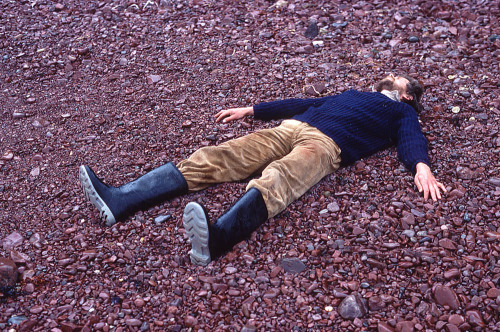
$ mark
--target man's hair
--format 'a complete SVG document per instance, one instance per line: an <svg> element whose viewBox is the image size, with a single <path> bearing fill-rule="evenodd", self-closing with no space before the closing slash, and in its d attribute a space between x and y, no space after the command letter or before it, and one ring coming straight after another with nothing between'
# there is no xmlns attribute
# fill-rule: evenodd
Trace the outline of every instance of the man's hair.
<svg viewBox="0 0 500 332"><path fill-rule="evenodd" d="M411 100L402 99L402 101L408 104L413 107L416 111L418 113L420 113L423 109L423 107L420 101L424 91L424 88L422 84L417 80L407 75L403 74L401 76L407 79L409 82L406 87L407 91L406 92L414 98Z"/></svg>

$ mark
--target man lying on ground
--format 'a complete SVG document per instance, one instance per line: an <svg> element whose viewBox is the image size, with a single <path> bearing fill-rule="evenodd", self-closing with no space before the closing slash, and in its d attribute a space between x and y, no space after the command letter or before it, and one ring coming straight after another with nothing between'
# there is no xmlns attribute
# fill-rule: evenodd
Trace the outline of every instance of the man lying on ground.
<svg viewBox="0 0 500 332"><path fill-rule="evenodd" d="M420 102L423 91L422 84L410 77L389 75L376 84L374 92L347 91L338 95L311 99L292 99L262 103L251 107L237 108L220 111L215 116L217 122L228 122L250 116L263 120L285 119L278 127L262 130L218 145L201 148L175 166L170 162L121 187L112 187L102 182L88 166L82 165L78 171L82 188L89 201L99 210L100 216L109 227L136 212L191 191L198 191L218 183L243 180L263 169L261 176L250 181L243 196L214 223L210 223L204 207L195 202L188 203L184 209L183 223L192 245L190 256L193 264L206 265L246 238L269 218L278 214L324 177L338 169L342 165L349 164L396 144L399 159L414 175L415 184L426 200L431 197L434 201L441 198L441 191L446 192L444 185L436 180L431 171L427 152L427 142L422 133L417 115L423 109Z"/></svg>

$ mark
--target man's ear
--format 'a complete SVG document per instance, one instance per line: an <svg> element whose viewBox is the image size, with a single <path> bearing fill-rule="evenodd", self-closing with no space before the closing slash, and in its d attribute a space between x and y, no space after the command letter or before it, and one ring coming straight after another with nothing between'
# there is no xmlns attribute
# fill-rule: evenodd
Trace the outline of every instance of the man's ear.
<svg viewBox="0 0 500 332"><path fill-rule="evenodd" d="M402 94L401 98L409 101L413 100L413 96L408 94L406 92Z"/></svg>

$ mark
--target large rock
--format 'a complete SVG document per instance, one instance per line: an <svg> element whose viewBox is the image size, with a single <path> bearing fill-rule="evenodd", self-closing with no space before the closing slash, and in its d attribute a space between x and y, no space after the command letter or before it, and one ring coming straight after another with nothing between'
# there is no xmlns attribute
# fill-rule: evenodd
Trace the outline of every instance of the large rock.
<svg viewBox="0 0 500 332"><path fill-rule="evenodd" d="M3 239L3 248L4 250L8 250L13 248L21 244L24 240L24 239L19 233L15 232L14 232L10 234L10 235Z"/></svg>
<svg viewBox="0 0 500 332"><path fill-rule="evenodd" d="M355 295L350 295L344 298L344 299L339 306L338 309L339 314L345 319L353 319L362 317L368 312L365 300L358 294L353 294Z"/></svg>
<svg viewBox="0 0 500 332"><path fill-rule="evenodd" d="M443 306L449 306L451 309L456 310L459 308L459 300L457 295L456 294L450 287L439 284L436 284L432 289L432 291L437 303Z"/></svg>
<svg viewBox="0 0 500 332"><path fill-rule="evenodd" d="M16 284L18 276L18 272L16 264L11 260L9 259L4 258L0 258L0 288L5 288L12 287Z"/></svg>
<svg viewBox="0 0 500 332"><path fill-rule="evenodd" d="M297 258L284 258L281 262L281 266L286 272L295 273L293 274L299 273L306 269L305 265L302 261Z"/></svg>

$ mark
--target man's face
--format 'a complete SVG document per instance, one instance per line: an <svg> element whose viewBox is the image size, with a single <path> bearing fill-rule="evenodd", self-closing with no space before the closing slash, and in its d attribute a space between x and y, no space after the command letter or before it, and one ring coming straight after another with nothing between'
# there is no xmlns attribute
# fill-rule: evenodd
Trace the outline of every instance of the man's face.
<svg viewBox="0 0 500 332"><path fill-rule="evenodd" d="M395 76L391 73L375 85L375 90L379 92L383 90L387 90L391 91L396 90L399 92L400 96L403 96L406 92L406 87L409 82L406 78L399 76Z"/></svg>

